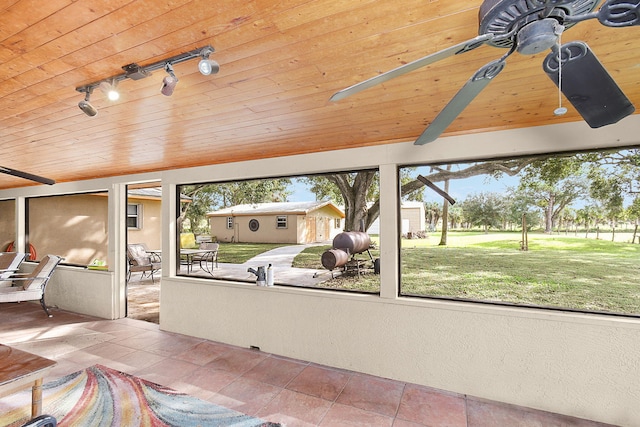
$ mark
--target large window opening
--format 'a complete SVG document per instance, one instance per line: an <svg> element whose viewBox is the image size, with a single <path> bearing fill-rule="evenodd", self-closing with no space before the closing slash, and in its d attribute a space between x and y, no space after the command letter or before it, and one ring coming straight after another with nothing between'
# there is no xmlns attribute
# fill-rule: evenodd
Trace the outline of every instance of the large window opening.
<svg viewBox="0 0 640 427"><path fill-rule="evenodd" d="M272 276L274 285L308 287L372 293L379 293L380 284L374 266L378 254L379 176L377 169L323 174L182 185L177 188L181 198L178 222L180 232L179 251L176 255L180 262L179 275L194 276L268 285Z"/></svg>
<svg viewBox="0 0 640 427"><path fill-rule="evenodd" d="M37 261L48 254L58 255L64 258L63 262L67 264L85 266L98 263L106 263L108 248L108 192L75 194L26 198L27 208L27 238L31 251L36 254Z"/></svg>
<svg viewBox="0 0 640 427"><path fill-rule="evenodd" d="M638 161L640 149L619 150L507 159L482 162L401 167L399 171L401 183L401 295L454 299L628 315L640 315L640 295L637 276L640 251L640 236L638 229L640 218L640 167ZM444 195L450 196L456 204L448 202Z"/></svg>

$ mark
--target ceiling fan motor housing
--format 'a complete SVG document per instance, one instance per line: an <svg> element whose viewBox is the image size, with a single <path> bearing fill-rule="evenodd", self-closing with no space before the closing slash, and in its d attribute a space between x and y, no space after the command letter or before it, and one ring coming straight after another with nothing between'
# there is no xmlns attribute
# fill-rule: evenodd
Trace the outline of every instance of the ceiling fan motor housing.
<svg viewBox="0 0 640 427"><path fill-rule="evenodd" d="M564 23L564 17L581 15L592 12L601 0L485 0L479 8L479 35L491 33L496 37L487 43L496 47L509 48L522 40L517 40L517 36L523 29L536 21L542 21L549 18L568 29L576 23ZM545 25L551 25L550 21L548 24L537 24L529 30L525 30L524 36L529 43L528 49L525 44L525 55L538 52L526 52L537 49L536 44L541 43L549 45L549 36L542 35Z"/></svg>

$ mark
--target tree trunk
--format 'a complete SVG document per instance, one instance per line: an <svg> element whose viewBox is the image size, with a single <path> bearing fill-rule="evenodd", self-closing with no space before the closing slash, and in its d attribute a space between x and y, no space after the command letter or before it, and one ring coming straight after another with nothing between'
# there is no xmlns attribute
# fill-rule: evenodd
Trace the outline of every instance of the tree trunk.
<svg viewBox="0 0 640 427"><path fill-rule="evenodd" d="M545 233L547 234L551 234L553 230L553 213L554 201L555 197L552 195L550 195L548 200L548 204L545 211Z"/></svg>
<svg viewBox="0 0 640 427"><path fill-rule="evenodd" d="M438 246L447 246L448 224L448 214L449 204L448 200L443 198L442 223L441 239ZM449 179L444 180L444 192L448 194L449 190ZM451 166L450 163L447 167L447 171L451 171Z"/></svg>

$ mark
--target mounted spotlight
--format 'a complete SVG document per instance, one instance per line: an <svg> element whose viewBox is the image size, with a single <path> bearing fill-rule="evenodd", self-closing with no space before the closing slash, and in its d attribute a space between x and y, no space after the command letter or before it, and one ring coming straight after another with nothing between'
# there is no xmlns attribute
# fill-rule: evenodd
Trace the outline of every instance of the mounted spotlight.
<svg viewBox="0 0 640 427"><path fill-rule="evenodd" d="M83 100L78 103L78 107L88 116L95 116L97 113L97 109L91 105L90 100L91 90L93 89L88 89L86 92L84 100Z"/></svg>
<svg viewBox="0 0 640 427"><path fill-rule="evenodd" d="M116 82L114 78L111 83L104 81L98 85L99 89L106 95L107 95L108 99L112 101L116 101L119 99L120 95L116 88Z"/></svg>
<svg viewBox="0 0 640 427"><path fill-rule="evenodd" d="M163 84L161 89L161 93L166 96L170 96L172 95L177 84L179 80L174 73L172 65L168 62L165 66L165 71L170 75L163 78Z"/></svg>
<svg viewBox="0 0 640 427"><path fill-rule="evenodd" d="M152 75L152 71L158 70L164 68L169 75L164 78L161 93L166 96L171 96L179 80L174 73L173 69L173 65L193 59L200 58L198 66L200 72L204 75L217 74L220 68L219 64L215 61L209 59L209 55L214 52L214 48L208 44L207 46L196 49L161 60L147 65L141 66L135 63L128 64L122 67L124 73L76 87L77 92L85 93L85 99L78 104L80 109L89 116L96 116L97 110L89 103L89 98L92 91L97 88L101 90L113 101L117 100L119 97L116 87L119 82L123 80L140 80Z"/></svg>
<svg viewBox="0 0 640 427"><path fill-rule="evenodd" d="M220 66L216 61L209 59L209 55L214 51L212 47L208 46L208 47L203 48L200 54L202 58L199 62L198 67L201 74L206 75L215 74L219 72Z"/></svg>

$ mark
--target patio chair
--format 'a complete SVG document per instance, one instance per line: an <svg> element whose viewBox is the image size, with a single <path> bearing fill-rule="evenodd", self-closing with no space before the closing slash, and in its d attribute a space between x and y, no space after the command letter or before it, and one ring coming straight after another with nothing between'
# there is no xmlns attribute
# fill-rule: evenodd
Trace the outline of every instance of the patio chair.
<svg viewBox="0 0 640 427"><path fill-rule="evenodd" d="M19 270L20 265L26 257L26 253L10 252L0 252L0 287L7 287L12 285L12 283L8 278Z"/></svg>
<svg viewBox="0 0 640 427"><path fill-rule="evenodd" d="M39 300L42 307L48 316L53 317L45 303L45 290L48 282L56 268L63 259L55 255L46 255L38 264L31 273L16 273L7 279L12 281L12 286L0 288L0 303L9 302L13 302L32 301Z"/></svg>
<svg viewBox="0 0 640 427"><path fill-rule="evenodd" d="M154 272L161 270L161 263L153 261L150 254L148 253L144 244L127 244L127 254L129 266L128 267L128 276L127 280L130 280L132 272L143 272L141 277L145 277L146 273L150 275L153 283L155 283Z"/></svg>
<svg viewBox="0 0 640 427"><path fill-rule="evenodd" d="M200 244L199 249L208 251L205 253L199 254L195 254L192 259L192 262L199 262L200 268L210 273L209 263L211 263L212 269L215 263L215 268L219 267L218 266L218 257L219 243L204 242Z"/></svg>

